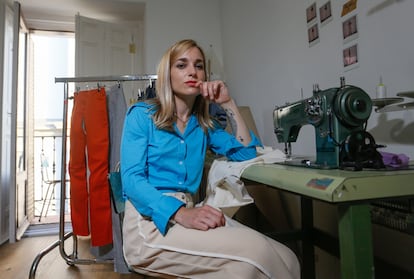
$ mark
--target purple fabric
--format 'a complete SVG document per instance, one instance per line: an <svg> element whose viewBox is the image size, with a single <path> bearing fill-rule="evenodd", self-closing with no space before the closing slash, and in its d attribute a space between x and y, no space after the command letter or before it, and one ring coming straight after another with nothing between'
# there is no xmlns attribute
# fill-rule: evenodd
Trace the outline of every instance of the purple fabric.
<svg viewBox="0 0 414 279"><path fill-rule="evenodd" d="M389 166L394 168L407 167L409 164L409 157L404 154L397 154L386 152L380 152L380 153L382 156L383 162L385 166Z"/></svg>

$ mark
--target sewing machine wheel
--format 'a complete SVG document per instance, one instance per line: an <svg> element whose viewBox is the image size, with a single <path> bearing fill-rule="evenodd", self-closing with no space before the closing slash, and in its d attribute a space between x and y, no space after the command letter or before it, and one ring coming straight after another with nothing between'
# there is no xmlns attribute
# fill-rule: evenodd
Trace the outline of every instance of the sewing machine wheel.
<svg viewBox="0 0 414 279"><path fill-rule="evenodd" d="M360 130L351 133L346 139L343 144L341 148L340 155L341 167L352 167L356 170L362 170L362 168L376 168L374 169L384 168L381 154L377 150L377 146L374 139L372 135L366 131Z"/></svg>
<svg viewBox="0 0 414 279"><path fill-rule="evenodd" d="M361 89L357 87L351 86L347 86L347 87L340 89L334 101L334 110L336 115L343 125L344 124L346 126L357 127L365 123L368 119L371 113L372 109L372 103L371 99L368 94Z"/></svg>

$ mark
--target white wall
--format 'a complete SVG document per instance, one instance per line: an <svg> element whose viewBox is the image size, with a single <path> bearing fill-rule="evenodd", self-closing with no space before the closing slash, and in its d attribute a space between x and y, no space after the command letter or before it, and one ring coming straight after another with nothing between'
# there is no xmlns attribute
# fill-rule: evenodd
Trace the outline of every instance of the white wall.
<svg viewBox="0 0 414 279"><path fill-rule="evenodd" d="M212 45L218 57L222 57L221 26L220 17L219 0L176 0L172 1L166 0L146 0L145 37L145 64L144 69L149 73L155 73L160 58L170 45L181 39L194 39L207 51L210 45Z"/></svg>
<svg viewBox="0 0 414 279"><path fill-rule="evenodd" d="M340 76L344 76L347 83L363 88L371 97L375 98L375 90L381 75L388 89L388 96L394 96L401 91L414 90L414 19L411 14L414 9L414 1L406 0L382 0L358 1L357 13L359 32L357 41L359 48L359 67L345 72L342 63L342 51L344 47L342 36L342 19L340 15L342 6L346 1L331 0L333 15L333 21L319 28L320 42L309 48L305 13L306 9L314 0L260 0L256 1L238 0L224 0L221 6L224 55L224 65L228 82L239 104L251 106L259 131L265 144L282 148L277 142L273 132L272 113L275 105L280 105L301 99L301 88L305 97L311 96L312 84L318 83L321 89L340 86ZM413 127L414 109L409 111L380 114L374 112L369 120L368 127L378 143L387 144L387 152L404 152L414 159L414 150L412 146L414 139ZM311 126L302 128L297 145L293 144L293 151L298 154L314 154L314 133ZM316 0L318 8L328 0Z"/></svg>

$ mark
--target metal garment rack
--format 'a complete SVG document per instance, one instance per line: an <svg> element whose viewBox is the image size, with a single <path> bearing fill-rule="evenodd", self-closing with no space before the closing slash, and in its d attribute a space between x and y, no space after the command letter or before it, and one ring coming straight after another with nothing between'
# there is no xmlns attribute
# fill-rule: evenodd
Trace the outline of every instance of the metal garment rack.
<svg viewBox="0 0 414 279"><path fill-rule="evenodd" d="M69 89L69 83L78 82L80 83L85 82L113 82L157 80L157 75L123 75L121 76L98 76L55 78L55 83L64 83L63 121L62 135L61 172L61 187L60 204L59 229L59 239L43 250L38 254L32 263L29 275L29 279L34 279L37 268L41 259L52 250L59 246L59 250L62 257L68 265L83 264L81 265L112 263L113 265L114 260L94 259L78 259L78 252L77 237L71 232L65 233L65 209L66 177L66 162L67 136ZM73 251L69 256L66 252L64 242L72 236L73 238Z"/></svg>

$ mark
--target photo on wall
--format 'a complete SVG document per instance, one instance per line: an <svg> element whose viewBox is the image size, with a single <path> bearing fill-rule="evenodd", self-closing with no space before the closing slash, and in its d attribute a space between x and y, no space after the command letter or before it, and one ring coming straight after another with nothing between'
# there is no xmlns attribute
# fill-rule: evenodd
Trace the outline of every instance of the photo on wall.
<svg viewBox="0 0 414 279"><path fill-rule="evenodd" d="M309 46L311 46L315 44L319 41L319 31L318 24L315 24L309 28L308 29L308 40Z"/></svg>
<svg viewBox="0 0 414 279"><path fill-rule="evenodd" d="M358 52L358 48L356 43L355 45L353 45L344 49L343 52L343 65L346 70L352 69L356 66L357 66L359 61Z"/></svg>
<svg viewBox="0 0 414 279"><path fill-rule="evenodd" d="M358 36L357 16L358 15L355 15L346 20L344 22L343 20L342 27L343 37L344 43L348 42L357 38Z"/></svg>
<svg viewBox="0 0 414 279"><path fill-rule="evenodd" d="M317 13L316 2L315 2L309 6L306 10L306 19L308 24L309 24L317 18Z"/></svg>
<svg viewBox="0 0 414 279"><path fill-rule="evenodd" d="M341 16L343 17L352 12L356 10L357 8L357 0L350 0L344 4L342 8Z"/></svg>
<svg viewBox="0 0 414 279"><path fill-rule="evenodd" d="M325 25L326 24L332 20L332 16L331 1L329 1L323 5L319 8L320 21L321 25Z"/></svg>

